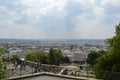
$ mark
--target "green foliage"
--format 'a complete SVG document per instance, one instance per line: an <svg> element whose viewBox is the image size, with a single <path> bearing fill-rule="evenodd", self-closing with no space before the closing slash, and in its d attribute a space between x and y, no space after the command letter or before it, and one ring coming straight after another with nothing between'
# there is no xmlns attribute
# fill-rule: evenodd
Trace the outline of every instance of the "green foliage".
<svg viewBox="0 0 120 80"><path fill-rule="evenodd" d="M96 63L96 59L97 59L101 56L106 53L105 51L101 51L95 52L97 51L93 51L88 54L87 63L88 63L92 66Z"/></svg>
<svg viewBox="0 0 120 80"><path fill-rule="evenodd" d="M35 52L36 56L36 62L45 63L47 63L47 56L44 52L43 50L40 50Z"/></svg>
<svg viewBox="0 0 120 80"><path fill-rule="evenodd" d="M51 48L49 52L48 59L49 57L49 64L54 65L58 65L62 62L63 58L63 57L62 53L60 49L53 49Z"/></svg>
<svg viewBox="0 0 120 80"><path fill-rule="evenodd" d="M114 79L111 78L110 80L119 80L120 78L120 73L118 73L118 75L113 74L115 73L120 72L120 25L119 23L116 27L116 35L110 39L108 39L108 43L110 44L110 47L108 51L106 52L108 53L98 59L97 62L96 66L95 64L96 76L98 78L102 78L106 80L106 78L110 77L114 77ZM106 72L103 71L107 71L108 72ZM103 73L101 72L105 72L104 73ZM97 71L98 70L100 71Z"/></svg>
<svg viewBox="0 0 120 80"><path fill-rule="evenodd" d="M48 63L48 58L46 54L45 54L43 50L39 50L39 51L32 52L26 55L25 59L29 61L38 62L36 63L41 63L45 64Z"/></svg>
<svg viewBox="0 0 120 80"><path fill-rule="evenodd" d="M6 49L4 47L0 47L0 53L3 54L5 53Z"/></svg>
<svg viewBox="0 0 120 80"><path fill-rule="evenodd" d="M5 66L1 58L0 61L0 80L4 78L5 77L7 72L5 68Z"/></svg>
<svg viewBox="0 0 120 80"><path fill-rule="evenodd" d="M7 43L5 44L4 45L0 47L0 52L1 54L5 54L6 50L9 48L9 44Z"/></svg>
<svg viewBox="0 0 120 80"><path fill-rule="evenodd" d="M68 57L64 57L63 59L63 63L70 63L70 61Z"/></svg>
<svg viewBox="0 0 120 80"><path fill-rule="evenodd" d="M10 57L6 54L2 54L1 59L2 57L3 62L10 62Z"/></svg>
<svg viewBox="0 0 120 80"><path fill-rule="evenodd" d="M56 64L56 58L55 60L56 56L54 53L53 49L51 48L49 52L48 57L49 61L48 59L50 65L51 64Z"/></svg>
<svg viewBox="0 0 120 80"><path fill-rule="evenodd" d="M9 48L8 44L3 45L5 46L0 46L0 80L5 80L7 73L6 66L5 62L8 62L9 61L9 57L5 54L7 49Z"/></svg>
<svg viewBox="0 0 120 80"><path fill-rule="evenodd" d="M18 54L15 54L11 55L11 60L15 60L13 59L19 60L20 58Z"/></svg>

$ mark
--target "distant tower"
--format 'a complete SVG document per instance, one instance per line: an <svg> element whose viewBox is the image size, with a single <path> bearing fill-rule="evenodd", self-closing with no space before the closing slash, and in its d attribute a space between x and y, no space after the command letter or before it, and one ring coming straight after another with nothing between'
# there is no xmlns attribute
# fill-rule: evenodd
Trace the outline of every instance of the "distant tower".
<svg viewBox="0 0 120 80"><path fill-rule="evenodd" d="M71 52L72 51L74 47L72 44L70 50L71 48Z"/></svg>

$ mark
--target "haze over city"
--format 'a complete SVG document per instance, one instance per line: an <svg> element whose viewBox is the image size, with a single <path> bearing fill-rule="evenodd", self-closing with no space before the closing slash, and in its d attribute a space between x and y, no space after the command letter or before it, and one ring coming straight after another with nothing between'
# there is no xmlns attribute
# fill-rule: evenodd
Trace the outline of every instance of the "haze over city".
<svg viewBox="0 0 120 80"><path fill-rule="evenodd" d="M120 19L120 7L119 2L120 4L120 0L73 0L0 0L0 38L4 38L21 39L104 39L109 38L113 36L115 31L115 25L118 24L118 23Z"/></svg>

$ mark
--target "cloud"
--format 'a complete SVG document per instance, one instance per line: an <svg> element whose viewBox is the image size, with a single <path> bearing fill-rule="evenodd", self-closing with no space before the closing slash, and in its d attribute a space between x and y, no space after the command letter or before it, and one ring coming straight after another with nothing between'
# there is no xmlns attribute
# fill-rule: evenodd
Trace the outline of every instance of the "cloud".
<svg viewBox="0 0 120 80"><path fill-rule="evenodd" d="M120 1L118 0L106 1L108 0L103 1L105 0L100 1L98 0L91 0L87 2L86 0L85 1L81 0L76 0L79 1L80 5L83 5L84 7L85 10L86 8L86 12L85 12L81 15L80 15L75 18L74 19L75 24L74 22L75 26L76 25L74 28L74 33L78 33L79 35L75 37L90 38L90 37L94 38L107 38L113 36L115 31L115 25L118 24L119 20L120 21L119 15L120 17L119 12L120 14L120 6L118 4Z"/></svg>
<svg viewBox="0 0 120 80"><path fill-rule="evenodd" d="M120 7L119 3L120 1L118 0L110 0L112 1L106 0L101 0L101 5L104 6L108 6L109 5L115 7Z"/></svg>
<svg viewBox="0 0 120 80"><path fill-rule="evenodd" d="M14 21L19 20L20 16L17 14L16 13L16 12L9 10L4 6L0 6L0 17L1 19L0 20L13 20Z"/></svg>
<svg viewBox="0 0 120 80"><path fill-rule="evenodd" d="M76 17L75 21L74 21L76 25L75 26L73 31L75 35L76 34L75 38L76 36L78 39L81 35L81 39L82 38L88 39L92 37L94 39L103 39L108 38L112 36L114 32L114 27L108 24L107 25L103 24L102 25L99 19L94 19L94 18L90 20L86 17L90 16L88 14L84 14L86 15L78 16Z"/></svg>
<svg viewBox="0 0 120 80"><path fill-rule="evenodd" d="M63 9L65 5L67 0L66 1L64 0L21 0L19 1L14 2L17 4L15 5L20 5L24 6L22 5L26 6L26 7L25 11L21 11L24 13L22 14L26 14L30 16L37 15L47 15L51 9L52 10L55 6L56 8L60 13L64 15L65 13L64 14L64 9Z"/></svg>
<svg viewBox="0 0 120 80"><path fill-rule="evenodd" d="M8 1L10 0L4 1L6 0L0 0L0 38L32 38L36 39L47 38L57 38L61 39L66 38L74 39L79 38L107 38L113 36L115 31L115 26L120 20L120 4L119 6L120 1L118 0L110 0L112 1L106 0L16 0Z"/></svg>
<svg viewBox="0 0 120 80"><path fill-rule="evenodd" d="M45 33L43 28L41 28L30 26L28 26L24 25L26 26L22 25L18 25L14 23L11 21L3 20L5 21L0 22L0 24L2 27L1 28L3 29L0 29L0 37L3 38L15 38L22 39L20 38L25 39L30 39L32 37L34 39L38 38L42 38L46 37L46 33Z"/></svg>

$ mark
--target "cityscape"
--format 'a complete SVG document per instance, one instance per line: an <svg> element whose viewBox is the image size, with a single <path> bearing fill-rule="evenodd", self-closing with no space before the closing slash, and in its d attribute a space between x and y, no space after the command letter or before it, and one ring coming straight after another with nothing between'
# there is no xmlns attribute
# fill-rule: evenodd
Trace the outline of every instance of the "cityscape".
<svg viewBox="0 0 120 80"><path fill-rule="evenodd" d="M0 46L2 46L8 43L8 45L11 47L7 49L6 54L9 56L13 54L18 54L22 59L22 57L24 58L27 53L28 55L28 53L36 51L41 49L44 50L45 53L48 54L50 50L50 48L61 49L61 50L63 54L63 56L65 56L69 58L70 62L85 62L85 61L87 57L91 50L92 51L98 51L102 50L106 51L108 47L108 46L105 41L106 40L83 40L85 39L77 40L78 39L74 40L68 40L70 39L66 40L63 39L59 40L27 40L11 39L1 39L0 42Z"/></svg>
<svg viewBox="0 0 120 80"><path fill-rule="evenodd" d="M67 57L69 61L67 63L63 61L64 62L60 63L59 67L56 67L57 70L57 68L62 67L61 70L58 71L56 70L57 72L52 71L51 73L62 73L60 74L70 75L75 71L81 67L82 69L80 73L81 74L85 76L87 76L86 71L87 68L90 67L86 60L87 60L89 54L93 51L97 52L102 51L107 51L109 45L107 44L105 40L101 39L69 39L43 39L39 40L21 39L0 39L0 43L1 49L6 46L7 48L3 57L6 56L6 60L14 55L20 56L19 57L20 61L21 60L26 58L24 57L32 52L43 50L47 56L48 54L49 56L51 48L52 49L60 49L64 58ZM22 72L22 68L20 73L19 69L21 64L18 64L18 67L16 68L10 64L13 64L11 63L8 65L7 66L8 69L13 69L13 74L10 76L14 77L22 75L26 75L34 72L33 71L34 69L34 71L36 70L36 66L32 66L29 64L36 65L31 63L30 63L26 60L27 61L25 65L30 67L26 67L25 70L26 71L27 69L27 72ZM43 69L45 68L41 68L41 70L37 72L50 72L51 71L47 71ZM65 70L64 71L67 69L68 69L66 74L65 72L63 73L61 71L65 68ZM52 70L52 66L51 68L50 65L49 65L47 69L49 69L50 66L50 70ZM46 65L42 64L42 66L46 67ZM95 77L93 76L96 76L92 74L91 76ZM31 68L33 68L32 70L31 72ZM43 70L45 71L40 71ZM10 80L12 80L11 78Z"/></svg>

